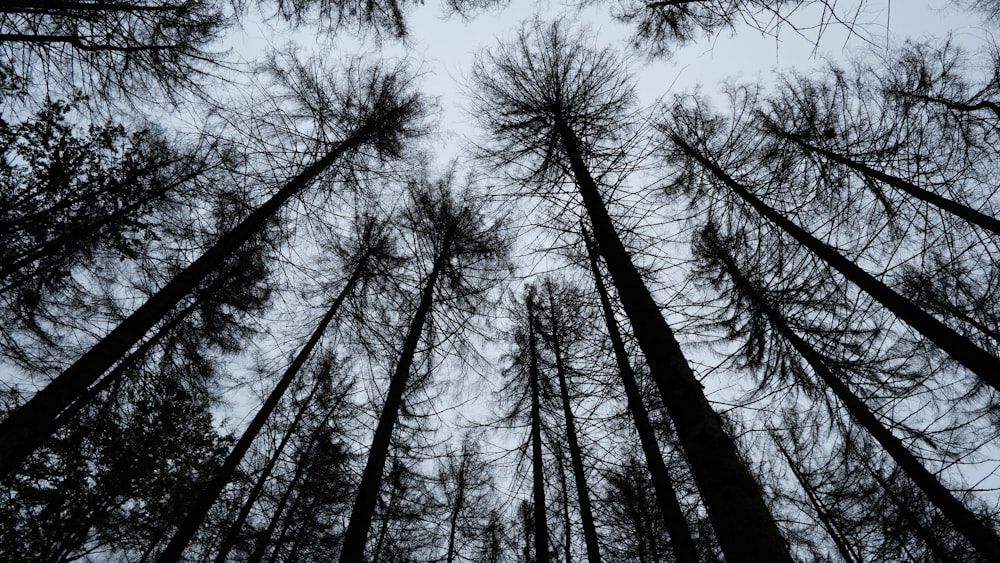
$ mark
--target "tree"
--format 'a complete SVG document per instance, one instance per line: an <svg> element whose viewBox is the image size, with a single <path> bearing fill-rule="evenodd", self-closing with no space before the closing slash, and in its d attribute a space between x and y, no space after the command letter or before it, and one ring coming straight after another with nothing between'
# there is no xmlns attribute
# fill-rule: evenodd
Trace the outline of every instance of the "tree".
<svg viewBox="0 0 1000 563"><path fill-rule="evenodd" d="M405 142L413 135L424 110L422 99L411 91L408 79L401 70L385 72L376 68L365 71L354 71L351 76L359 82L343 84L337 95L346 102L343 106L329 105L330 121L344 126L344 136L327 147L327 152L303 170L186 268L178 274L48 385L22 406L12 412L0 425L0 449L3 453L0 463L0 474L7 475L48 436L54 431L53 422L60 412L91 385L204 278L212 272L216 264L235 251L250 238L291 199L299 194L332 164L360 159L364 149L374 152L377 158L398 157L405 149Z"/></svg>
<svg viewBox="0 0 1000 563"><path fill-rule="evenodd" d="M565 358L565 347L575 339L574 328L568 319L580 316L573 313L573 304L579 303L579 296L569 288L559 287L550 278L543 281L544 300L542 304L544 308L540 321L548 320L547 326L543 329L542 333L552 353L555 373L558 386L558 401L565 427L565 436L571 459L572 470L585 541L588 561L595 563L601 560L596 529L580 444L577 432L576 421L571 404L569 379L571 374ZM565 540L568 548L570 540L567 533Z"/></svg>
<svg viewBox="0 0 1000 563"><path fill-rule="evenodd" d="M580 38L568 35L559 25L536 22L530 29L522 29L515 42L481 56L471 74L479 89L475 112L495 141L487 150L501 162L523 164L533 180L561 179L564 173L576 184L579 199L589 219L589 225L633 329L690 462L725 554L731 561L789 560L788 552L756 484L705 397L674 336L620 238L588 162L607 162L623 156L613 144L625 134L623 126L633 95L617 59L610 51L590 49Z"/></svg>
<svg viewBox="0 0 1000 563"><path fill-rule="evenodd" d="M696 255L718 268L731 281L730 292L750 310L749 314L762 316L765 323L784 340L809 366L812 372L836 397L855 422L870 433L914 483L926 494L928 498L976 548L985 559L1000 557L1000 538L992 527L967 508L933 475L919 461L835 372L831 362L793 330L786 319L768 299L765 292L749 279L746 272L736 261L733 251L741 245L720 234L714 224L709 224L701 232L695 247ZM750 349L743 345L742 350Z"/></svg>
<svg viewBox="0 0 1000 563"><path fill-rule="evenodd" d="M1000 361L969 340L929 314L861 268L830 245L818 239L773 208L766 204L745 186L737 181L706 155L689 144L677 133L669 133L669 138L685 156L692 158L712 174L714 178L744 201L760 215L791 236L800 244L810 250L863 290L946 352L954 359L979 376L985 384L1000 390Z"/></svg>
<svg viewBox="0 0 1000 563"><path fill-rule="evenodd" d="M441 507L447 515L445 529L445 550L443 560L447 563L466 561L494 560L499 557L499 531L496 527L497 510L488 508L495 505L492 496L495 492L493 478L488 461L483 456L480 443L469 433L462 439L460 451L446 450L443 460L438 461L435 483L440 490Z"/></svg>
<svg viewBox="0 0 1000 563"><path fill-rule="evenodd" d="M169 545L159 557L160 562L178 561L213 504L223 489L232 479L237 468L268 419L277 407L333 320L339 312L341 306L362 277L370 275L377 268L374 264L383 257L392 255L391 241L386 235L383 227L377 224L359 225L358 254L352 257L351 270L339 292L307 341L288 367L239 439L221 467L193 506L183 525L179 527Z"/></svg>
<svg viewBox="0 0 1000 563"><path fill-rule="evenodd" d="M421 342L425 326L434 308L448 305L470 311L474 303L483 299L496 272L505 268L507 244L499 233L500 222L487 220L470 194L455 193L447 178L434 184L422 179L412 181L409 185L411 204L400 217L400 222L414 237L414 247L423 251L422 259L429 261L429 265L418 281L418 299L408 316L409 322L390 380L349 522L339 560L344 563L362 560L395 424L401 409L418 346Z"/></svg>
<svg viewBox="0 0 1000 563"><path fill-rule="evenodd" d="M642 399L642 395L623 340L598 261L597 250L585 231L581 236L584 240L609 339L611 344L627 401L640 441L660 512L671 539L674 557L680 562L698 562L699 558L689 526L678 500L672 477L665 464L649 414ZM639 485L624 480L620 485L630 489L620 491L629 497L626 502L631 500L632 487ZM655 549L655 539L650 537L651 546ZM634 508L629 514L635 517ZM635 463L631 459L629 468ZM630 474L626 479L634 479ZM652 554L654 561L657 556Z"/></svg>
<svg viewBox="0 0 1000 563"><path fill-rule="evenodd" d="M201 0L62 0L50 2L27 0L15 0L4 4L0 11L0 66L24 82L63 85L83 85L85 91L106 97L112 95L134 96L158 88L172 97L183 88L197 85L199 78L206 75L204 67L217 64L218 54L208 50L209 45L220 38L231 22L218 5Z"/></svg>

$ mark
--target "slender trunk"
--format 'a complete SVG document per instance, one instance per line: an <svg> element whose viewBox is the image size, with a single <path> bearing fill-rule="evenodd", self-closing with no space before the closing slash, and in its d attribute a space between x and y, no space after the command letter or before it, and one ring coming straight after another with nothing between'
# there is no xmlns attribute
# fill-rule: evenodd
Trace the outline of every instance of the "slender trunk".
<svg viewBox="0 0 1000 563"><path fill-rule="evenodd" d="M679 147L699 162L759 213L816 255L912 327L938 346L958 362L980 377L983 382L1000 392L1000 361L881 282L825 243L817 239L766 204L729 176L717 165L675 135L671 138Z"/></svg>
<svg viewBox="0 0 1000 563"><path fill-rule="evenodd" d="M456 499L449 518L449 527L448 542L446 558L446 563L453 563L456 555L456 539L459 517L464 504L465 497L466 477L466 459L463 451L463 457L459 468L458 481L456 488Z"/></svg>
<svg viewBox="0 0 1000 563"><path fill-rule="evenodd" d="M987 560L1000 561L1000 539L992 528L969 510L932 474L920 463L897 437L883 425L868 407L828 366L822 355L791 329L783 316L742 273L730 255L723 253L720 258L737 287L743 287L764 313L773 327L796 351L810 366L812 370L835 395L856 422L866 430L885 450L909 478L921 489L931 502Z"/></svg>
<svg viewBox="0 0 1000 563"><path fill-rule="evenodd" d="M886 481L879 471L864 462L866 467L883 490L890 501L901 513L903 517L913 528L917 535L927 546L938 561L949 563L960 563L940 542L923 523L920 518L905 502L900 500L892 489L890 483ZM907 549L907 545L902 544L903 549ZM995 561L991 559L987 561Z"/></svg>
<svg viewBox="0 0 1000 563"><path fill-rule="evenodd" d="M553 351L555 359L557 376L560 392L561 402L566 428L566 437L568 442L581 519L587 551L587 559L589 563L601 563L599 547L582 457L582 453L580 448L570 401L567 378L568 376L561 349L562 344L556 317L554 298L551 287L549 287L550 325Z"/></svg>
<svg viewBox="0 0 1000 563"><path fill-rule="evenodd" d="M808 362L813 370L834 393L849 412L854 420L874 437L903 471L956 528L988 561L1000 561L1000 539L992 528L968 509L932 474L923 466L891 431L883 425L865 403L851 391L845 383L835 376L823 362L821 356L791 330L783 320L779 320L776 328Z"/></svg>
<svg viewBox="0 0 1000 563"><path fill-rule="evenodd" d="M589 216L598 247L605 260L625 312L630 320L638 343L644 354L697 481L724 554L730 563L770 561L774 563L791 561L785 542L763 499L760 488L739 456L732 438L724 431L721 420L711 407L659 308L632 262L614 227L595 182L582 158L575 134L561 122L558 127L581 196Z"/></svg>
<svg viewBox="0 0 1000 563"><path fill-rule="evenodd" d="M426 318L432 306L437 279L445 265L454 231L450 231L445 237L443 247L436 259L423 287L420 300L409 327L396 368L391 378L389 387L373 438L371 447L344 538L344 543L339 559L340 563L356 563L362 561L376 501L378 496L393 431L403 399L405 389Z"/></svg>
<svg viewBox="0 0 1000 563"><path fill-rule="evenodd" d="M560 489L562 493L561 505L563 517L563 559L564 563L570 563L573 561L572 554L572 530L571 526L568 481L566 477L565 466L563 462L563 457L564 453L559 442L553 442L553 446L554 450L553 455L557 465Z"/></svg>
<svg viewBox="0 0 1000 563"><path fill-rule="evenodd" d="M771 430L771 438L786 462L796 480L805 493L809 503L815 511L818 519L836 546L838 551L847 563L861 562L851 550L848 541L833 520L827 509L816 493L808 479L802 472L777 435Z"/></svg>
<svg viewBox="0 0 1000 563"><path fill-rule="evenodd" d="M544 485L541 433L540 392L540 373L538 362L533 296L529 295L527 302L529 333L529 374L531 398L531 431L532 451L534 530L535 563L549 563L549 555L548 546L549 542Z"/></svg>
<svg viewBox="0 0 1000 563"><path fill-rule="evenodd" d="M671 539L674 556L678 563L699 563L699 556L688 523L678 500L671 476L662 456L654 429L642 399L635 373L631 366L622 336L619 330L604 281L598 266L597 253L584 233L589 258L606 325L627 399L627 404L634 421L654 488L659 508L663 516L666 529Z"/></svg>
<svg viewBox="0 0 1000 563"><path fill-rule="evenodd" d="M300 173L201 256L176 276L61 374L24 404L10 413L0 425L0 478L8 476L38 447L59 428L52 423L56 417L103 374L224 260L253 236L273 217L287 201L304 190L310 182L348 151L360 145L375 127L368 125Z"/></svg>
<svg viewBox="0 0 1000 563"><path fill-rule="evenodd" d="M233 448L222 465L191 507L185 519L158 560L161 563L177 562L221 492L232 479L238 466L270 416L320 340L342 304L360 278L364 270L363 260L355 268L351 276L306 343L292 362Z"/></svg>
<svg viewBox="0 0 1000 563"><path fill-rule="evenodd" d="M250 492L244 500L240 510L221 543L213 563L225 563L226 558L238 541L240 533L248 518L253 507L260 496L275 467L306 413L316 392L320 386L321 382L317 380L306 399L305 399L286 429L279 442L265 464L257 474L257 478Z"/></svg>
<svg viewBox="0 0 1000 563"><path fill-rule="evenodd" d="M316 441L311 441L303 454L297 461L292 478L282 493L263 533L257 537L253 551L247 559L245 563L259 563L263 558L267 550L272 544L272 538L285 512L288 508L292 494L297 490L299 483L310 469L312 463L312 452ZM295 503L292 507L293 511L298 502L300 495L296 495Z"/></svg>
<svg viewBox="0 0 1000 563"><path fill-rule="evenodd" d="M912 183L905 180L874 169L865 164L846 157L842 155L809 143L796 136L779 129L775 126L769 126L770 131L807 149L845 166L866 176L880 181L913 197L936 206L945 211L991 232L996 235L1000 235L1000 220L987 215L960 203L919 187Z"/></svg>

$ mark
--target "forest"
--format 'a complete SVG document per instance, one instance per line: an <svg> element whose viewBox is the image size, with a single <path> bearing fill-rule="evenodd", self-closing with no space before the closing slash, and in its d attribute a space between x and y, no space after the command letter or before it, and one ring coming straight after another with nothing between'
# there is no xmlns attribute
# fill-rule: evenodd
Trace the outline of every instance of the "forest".
<svg viewBox="0 0 1000 563"><path fill-rule="evenodd" d="M942 27L938 36L908 37L871 29L867 10L910 8L876 0L593 0L542 5L518 0L229 0L2 0L0 21L0 560L13 562L388 562L399 563L1000 562L1000 47L1000 1L940 0L976 23L977 38ZM657 76L652 100L647 69L688 47L751 36L810 38L813 64L688 88ZM445 73L421 61L411 38L429 11L454 28L513 12L521 22L476 46L453 91L467 110L466 132L441 123L453 100L430 93ZM628 35L611 41L582 15L595 12ZM839 33L861 42L847 56L824 58ZM268 39L259 56L239 47L251 29Z"/></svg>

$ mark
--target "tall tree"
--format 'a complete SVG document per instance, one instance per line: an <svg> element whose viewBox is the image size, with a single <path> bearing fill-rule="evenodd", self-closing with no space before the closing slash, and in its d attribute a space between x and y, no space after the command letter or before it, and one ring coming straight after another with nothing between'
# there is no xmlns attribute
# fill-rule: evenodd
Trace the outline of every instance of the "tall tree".
<svg viewBox="0 0 1000 563"><path fill-rule="evenodd" d="M343 563L362 560L393 433L404 399L418 347L423 340L424 330L435 308L461 307L467 311L485 297L494 276L505 267L507 244L499 233L499 221L489 221L470 193L460 194L450 185L451 177L436 183L421 179L412 181L409 186L411 203L401 214L400 223L413 237L415 247L426 253L418 258L430 263L419 277L417 300L408 316L409 322L391 377L371 445L339 559Z"/></svg>
<svg viewBox="0 0 1000 563"><path fill-rule="evenodd" d="M717 181L735 194L761 216L789 235L800 244L814 253L908 324L914 328L971 371L979 376L985 384L1000 390L1000 359L993 356L962 335L932 316L867 272L832 246L820 240L763 201L747 187L728 174L710 157L684 140L680 133L668 133L671 142L677 146L684 155L698 162Z"/></svg>
<svg viewBox="0 0 1000 563"><path fill-rule="evenodd" d="M625 157L614 140L625 136L624 123L634 95L619 61L610 51L591 48L578 36L570 36L560 25L536 23L520 31L516 40L480 57L471 75L479 90L476 109L483 126L496 139L488 149L500 162L524 164L535 180L570 178L576 184L578 204L586 211L597 246L607 265L636 338L653 375L695 475L723 549L730 561L789 561L788 551L757 485L711 407L651 293L637 269L610 216L602 192L590 169L595 164Z"/></svg>
<svg viewBox="0 0 1000 563"><path fill-rule="evenodd" d="M608 335L627 399L628 408L632 416L640 441L647 467L650 472L658 506L671 539L674 555L677 561L692 563L699 561L698 553L686 518L678 500L672 477L666 466L649 414L643 401L641 392L612 307L610 297L598 263L597 250L585 231L583 236Z"/></svg>
<svg viewBox="0 0 1000 563"><path fill-rule="evenodd" d="M424 110L422 98L411 91L408 77L399 69L388 72L374 68L366 71L354 70L350 75L356 82L341 84L341 90L328 93L339 98L345 103L328 105L329 119L345 127L341 137L327 147L327 152L293 178L231 231L221 237L216 244L178 274L34 397L10 414L0 425L0 474L7 475L48 436L55 430L53 423L58 414L119 359L225 258L235 251L249 239L292 198L298 195L334 163L355 161L366 151L374 152L376 158L398 157L406 148L405 144L419 126Z"/></svg>
<svg viewBox="0 0 1000 563"><path fill-rule="evenodd" d="M590 563L598 563L601 559L599 545L590 497L590 488L587 481L582 452L577 431L577 423L572 408L569 379L571 374L566 355L567 344L576 336L568 318L578 317L570 307L579 302L579 294L564 286L559 286L551 279L546 279L543 283L544 299L542 303L544 307L542 319L548 321L542 333L551 351L557 384L558 403L565 426L565 436L570 455L573 476L585 541L587 558ZM564 539L569 546L570 537Z"/></svg>
<svg viewBox="0 0 1000 563"><path fill-rule="evenodd" d="M361 279L377 269L375 265L381 258L393 254L391 239L386 236L384 226L377 224L360 225L358 254L352 257L351 269L341 289L307 341L292 361L239 439L221 467L194 504L188 516L167 547L158 557L161 562L178 561L218 496L226 485L233 479L234 473L268 419L281 402L285 393L296 379L331 323L339 312L341 306Z"/></svg>
<svg viewBox="0 0 1000 563"><path fill-rule="evenodd" d="M0 6L0 67L22 80L47 85L82 85L86 91L103 95L136 95L158 87L169 95L177 94L181 88L197 85L198 78L206 75L205 68L218 63L218 54L209 50L210 45L221 37L231 21L218 4L201 0L81 0L55 1L15 0Z"/></svg>
<svg viewBox="0 0 1000 563"><path fill-rule="evenodd" d="M810 367L812 372L833 393L855 421L872 435L907 475L926 494L928 498L976 548L985 559L1000 557L1000 538L990 525L967 508L932 474L922 464L835 372L830 361L792 329L787 320L767 297L765 291L752 282L743 268L737 263L734 251L738 244L720 234L714 224L709 224L702 232L696 244L696 254L703 259L714 263L730 280L730 291L755 314L762 316L773 331L783 338Z"/></svg>

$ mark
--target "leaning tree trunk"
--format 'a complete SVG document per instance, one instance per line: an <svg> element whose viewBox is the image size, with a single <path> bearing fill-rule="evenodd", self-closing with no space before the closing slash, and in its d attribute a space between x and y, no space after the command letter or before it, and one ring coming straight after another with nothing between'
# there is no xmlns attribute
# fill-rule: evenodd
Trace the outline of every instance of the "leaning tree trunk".
<svg viewBox="0 0 1000 563"><path fill-rule="evenodd" d="M719 416L713 411L670 328L619 238L594 180L582 157L575 134L564 122L558 122L557 129L575 180L590 220L597 245L605 260L625 312L628 317L691 466L725 557L731 563L792 562L785 543L763 499L761 490L741 458L731 437L726 434Z"/></svg>
<svg viewBox="0 0 1000 563"><path fill-rule="evenodd" d="M947 353L955 360L980 377L984 383L1000 391L1000 360L988 353L881 282L825 243L817 239L751 193L746 188L724 172L720 167L686 143L678 135L672 135L672 139L682 150L700 163L754 209L821 259Z"/></svg>
<svg viewBox="0 0 1000 563"><path fill-rule="evenodd" d="M828 159L843 165L867 177L876 179L915 198L933 205L968 222L976 225L991 232L995 235L1000 235L1000 220L980 212L965 205L927 190L903 179L874 169L867 165L826 149L811 144L796 136L782 130L772 125L769 130L776 135L793 142Z"/></svg>
<svg viewBox="0 0 1000 563"><path fill-rule="evenodd" d="M552 291L549 287L550 325L553 352L554 354L562 408L566 427L566 436L569 448L581 519L587 552L587 559L589 563L600 563L601 559L591 503L576 428L575 421L570 402L567 378L566 367L562 357L561 342ZM567 546L570 540L566 537Z"/></svg>
<svg viewBox="0 0 1000 563"><path fill-rule="evenodd" d="M220 544L213 563L225 563L229 554L238 541L240 533L247 520L254 505L262 493L273 471L298 427L311 405L312 398L320 387L321 382L317 381L312 388L286 429L279 442L265 464L257 473L257 477L252 488L243 502L240 510Z"/></svg>
<svg viewBox="0 0 1000 563"><path fill-rule="evenodd" d="M548 543L549 543L546 513L541 436L540 379L533 297L529 295L527 299L529 350L529 378L531 398L531 433L532 449L534 532L535 563L549 563Z"/></svg>
<svg viewBox="0 0 1000 563"><path fill-rule="evenodd" d="M424 284L420 300L410 324L396 368L391 378L385 401L372 440L371 447L347 528L341 553L339 559L340 563L355 563L363 561L365 547L381 483L393 431L403 400L403 396L425 321L433 303L436 283L447 261L454 232L446 234L441 249Z"/></svg>
<svg viewBox="0 0 1000 563"><path fill-rule="evenodd" d="M913 511L904 500L899 499L892 488L892 484L887 481L876 468L869 465L867 461L863 459L864 452L857 452L863 463L880 487L884 490L887 498L900 512L903 518L911 525L918 536L927 546L938 562L950 563L967 563L956 559L949 551L921 520L920 516Z"/></svg>
<svg viewBox="0 0 1000 563"><path fill-rule="evenodd" d="M246 429L208 485L203 490L169 543L158 559L159 563L177 562L221 492L232 479L238 466L268 419L320 340L342 304L360 278L365 268L363 260L355 268L347 282L306 343L292 362Z"/></svg>
<svg viewBox="0 0 1000 563"><path fill-rule="evenodd" d="M856 422L866 430L886 451L909 478L921 489L931 502L988 561L1000 561L1000 540L994 530L964 506L934 475L929 472L891 431L883 425L868 407L828 366L822 355L801 337L793 331L784 317L743 274L734 261L726 252L718 257L736 285L743 288L768 319L774 328L796 351L808 363L812 370L834 394Z"/></svg>
<svg viewBox="0 0 1000 563"><path fill-rule="evenodd" d="M272 544L272 539L287 510L290 518L293 515L301 497L301 492L295 498L290 507L289 502L298 488L301 481L312 468L315 462L312 457L312 453L316 444L316 440L311 440L303 453L296 462L292 477L289 481L271 512L267 527L255 539L254 549L246 559L246 563L261 563L268 549Z"/></svg>
<svg viewBox="0 0 1000 563"><path fill-rule="evenodd" d="M633 418L653 484L659 507L664 519L665 526L670 537L674 556L678 563L699 563L699 556L687 520L679 503L670 473L667 468L657 441L654 429L642 399L634 371L631 366L622 336L618 328L606 286L599 268L596 253L592 243L584 232L590 263L608 332L626 395L628 408Z"/></svg>
<svg viewBox="0 0 1000 563"><path fill-rule="evenodd" d="M252 237L293 197L302 192L310 182L349 151L361 145L378 125L367 125L304 170L253 212L230 232L223 236L206 252L183 270L61 374L24 404L11 412L0 425L0 479L10 474L36 449L59 428L55 423L57 416L91 386L117 361L224 260Z"/></svg>
<svg viewBox="0 0 1000 563"><path fill-rule="evenodd" d="M839 553L846 563L856 563L861 560L851 550L848 540L836 524L811 483L793 458L790 452L786 449L779 436L773 430L769 432L772 440L781 454L796 480L806 495L809 503L815 511L818 519L834 543Z"/></svg>

